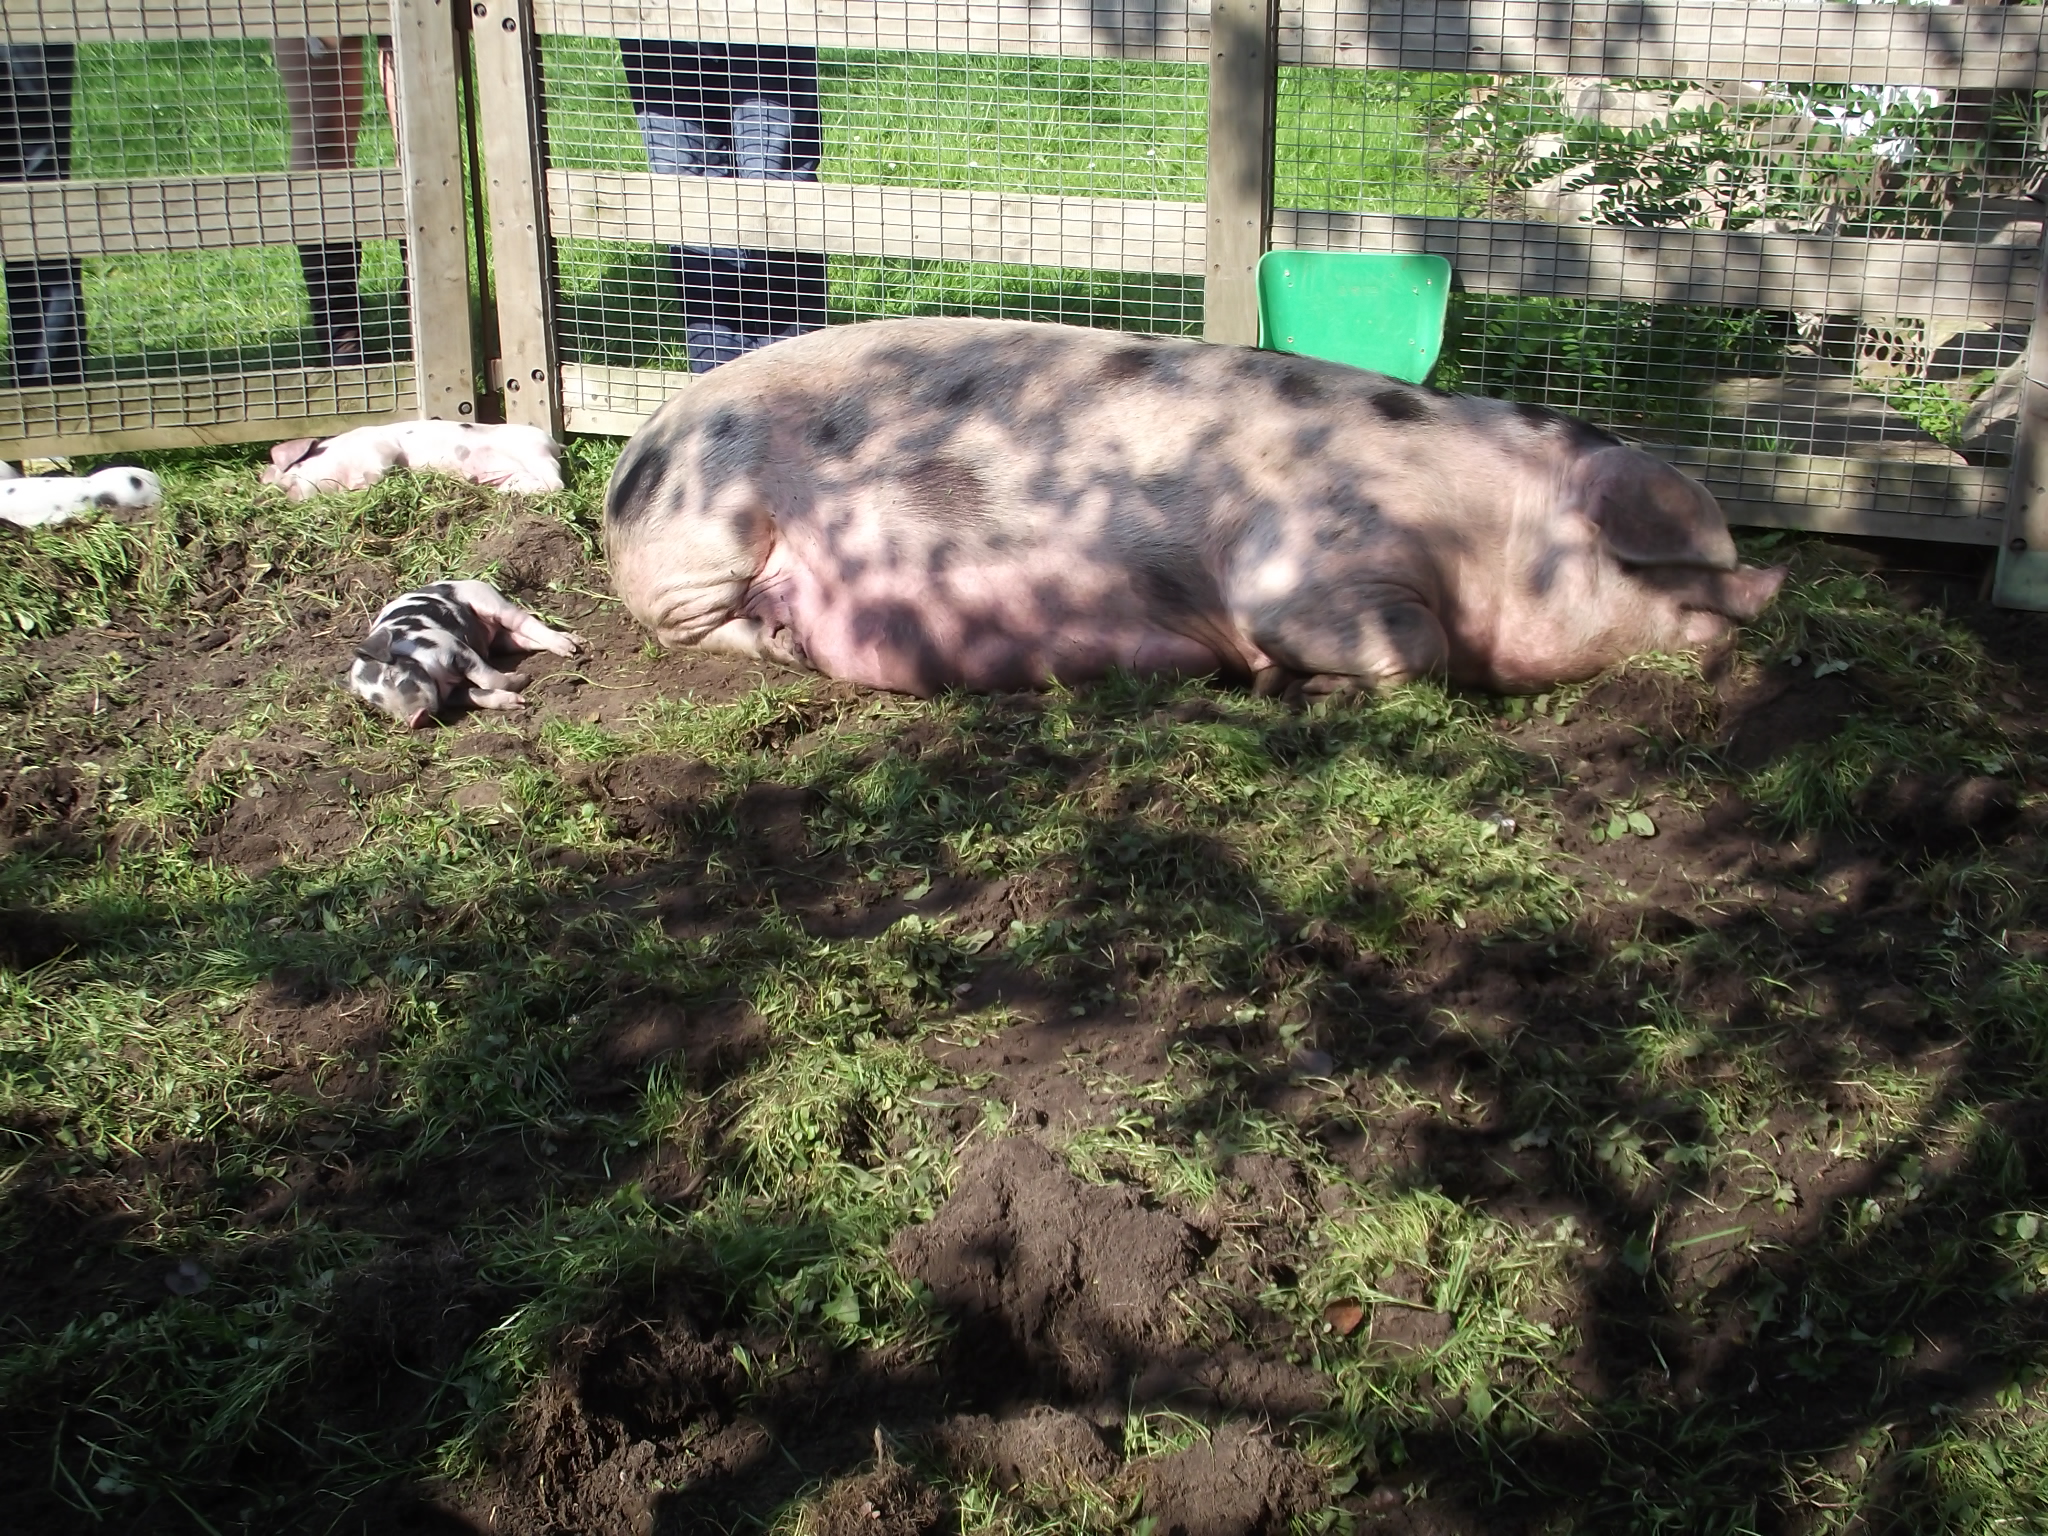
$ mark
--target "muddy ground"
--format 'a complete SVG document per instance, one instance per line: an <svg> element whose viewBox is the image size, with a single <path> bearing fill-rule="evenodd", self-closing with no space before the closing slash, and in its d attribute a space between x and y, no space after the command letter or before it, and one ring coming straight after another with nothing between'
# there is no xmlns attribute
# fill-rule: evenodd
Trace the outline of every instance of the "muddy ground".
<svg viewBox="0 0 2048 1536"><path fill-rule="evenodd" d="M1007 1004L999 1030L920 1039L940 1078L929 1112L962 1140L950 1193L887 1249L944 1324L927 1340L856 1352L774 1335L697 1282L651 1273L564 1330L478 1472L439 1477L429 1462L460 1361L523 1297L448 1239L456 1229L634 1185L657 1207L690 1210L710 1172L664 1146L619 1158L574 1131L486 1133L413 1157L403 1122L358 1112L392 1103L383 1057L393 1021L376 991L280 970L229 1020L272 1087L309 1106L292 1160L266 1177L225 1179L205 1143L169 1140L96 1162L38 1149L8 1188L0 1306L16 1339L163 1304L178 1276L141 1235L158 1208L203 1203L258 1233L234 1262L261 1270L265 1238L317 1228L369 1244L336 1289L314 1353L243 1470L254 1486L321 1425L378 1434L412 1470L339 1490L308 1464L305 1504L253 1515L222 1481L206 1505L126 1514L123 1528L630 1533L741 1528L811 1494L800 1520L821 1533L960 1529L960 1479L998 1488L1092 1487L1156 1536L1228 1536L1302 1528L1438 1532L1638 1527L1668 1489L1714 1473L1671 1463L1693 1425L1716 1420L1736 1482L1792 1448L1838 1457L1879 1422L1900 1448L2011 1383L2048 1340L2031 1296L1972 1305L1968 1286L1897 1292L1877 1346L1816 1372L1755 1298L1808 1281L1842 1209L1897 1184L1901 1158L1844 1151L1873 1123L1866 1076L1879 1068L1974 1100L2020 1152L2025 1189L2048 1194L2048 1102L2004 1090L2008 1049L1960 1030L1928 965L1957 916L1921 872L1964 851L2018 853L2039 837L2048 718L2048 637L2041 619L1990 610L1963 560L1883 548L1868 560L1907 605L1939 605L1982 642L2004 680L1982 705L2023 749L2014 770L1872 784L1862 828L1774 833L1725 781L1684 790L1673 771L1693 746L1748 774L1839 729L1863 707L1855 675L1736 663L1706 690L1650 672L1599 685L1568 716L1502 723L1558 815L1556 855L1584 896L1580 922L1545 938L1424 924L1405 953L1378 953L1308 923L1274 954L1275 982L1315 978L1300 1016L1243 1021L1245 995L1159 985L1160 953L1119 944L1058 975L995 957L946 982L962 1013ZM504 585L589 637L585 659L537 658L523 715L464 718L337 768L327 743L288 724L218 740L193 771L239 785L190 845L193 857L259 879L360 845L374 797L408 785L488 819L512 773L541 766L602 809L634 847L604 862L574 848L527 850L588 875L590 907L655 915L668 936L709 939L772 908L820 938L871 937L913 911L997 933L1102 899L1102 876L1056 865L994 879L942 872L913 896L812 845L814 790L797 772L715 807L718 775L686 755L652 752L599 763L565 760L545 740L551 722L611 727L660 698L741 699L768 674L724 657L651 654L569 531L514 518L485 547L506 562ZM1455 1326L1414 1273L1381 1274L1375 1298L1288 1305L1317 1221L1351 1196L1289 1156L1239 1151L1200 1204L1076 1176L1056 1150L1078 1128L1115 1125L1192 1050L1230 1055L1248 1108L1292 1124L1355 1179L1430 1187L1517 1225L1574 1224L1573 1301L1535 1322L1576 1340L1564 1364L1578 1406L1481 1457L1463 1385L1407 1374L1425 1414L1339 1476L1312 1456L1306 1429L1338 1401L1331 1352L1425 1362ZM12 856L115 861L92 761L170 720L213 731L242 719L241 690L282 668L307 692L326 688L392 577L371 561L273 635L246 627L248 578L226 555L186 628L86 627L20 650L51 678L118 652L126 678L62 741L0 767L0 824ZM1768 988L1794 988L1811 1003L1803 1032L1766 1032L1773 1068L1809 1086L1818 1105L1715 1130L1743 1155L1657 1207L1656 1265L1639 1261L1649 1199L1593 1177L1509 1088L1519 1061L1665 1147L1702 1140L1697 1096L1642 1097L1604 1074L1599 1043L1646 1006L1626 949L1714 932L1781 957L1777 976L1708 955L1683 982L1739 1026ZM591 1113L628 1106L665 1062L705 1093L758 1064L769 1034L742 1003L673 998L624 976L567 1089ZM82 1528L43 1459L65 1405L9 1400L0 1524L27 1534ZM16 973L103 937L106 919L21 910L8 917L0 961ZM793 757L856 691L825 685L761 728ZM1133 1406L1174 1410L1215 1433L1166 1451L1126 1442ZM1989 1217L1964 1189L1916 1238L1930 1249ZM1656 837L1593 838L1597 807L1626 801L1654 820ZM1016 766L993 753L939 765L968 792ZM1755 1489L1770 1530L1814 1526L1812 1506ZM589 910L532 913L531 942L544 948ZM1024 696L995 706L989 738L1047 706ZM1236 707L1222 688L1173 705L1178 720ZM1911 1170L1929 1188L1960 1173L1931 1146ZM2048 944L2033 915L2004 935L2009 951ZM892 749L907 758L953 751L909 729ZM1379 877L1361 850L1353 894L1370 909ZM1140 859L1205 858L1202 847L1154 844ZM1189 1333L1191 1307L1227 1325Z"/></svg>

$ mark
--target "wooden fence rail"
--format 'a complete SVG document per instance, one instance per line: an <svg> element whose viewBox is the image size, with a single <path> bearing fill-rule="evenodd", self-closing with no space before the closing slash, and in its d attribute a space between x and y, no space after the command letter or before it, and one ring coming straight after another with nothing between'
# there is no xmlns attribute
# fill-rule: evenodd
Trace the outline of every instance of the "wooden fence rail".
<svg viewBox="0 0 2048 1536"><path fill-rule="evenodd" d="M1301 0L1277 11L1277 59L1280 64L1451 72L1810 82L1868 81L1958 89L2037 89L2048 44L2048 12L2036 7L1807 4L1755 5L1719 0ZM1186 0L1049 0L1045 3L921 3L899 0L536 0L533 25L543 34L794 44L855 51L1046 55L1204 62L1210 53L1211 6Z"/></svg>

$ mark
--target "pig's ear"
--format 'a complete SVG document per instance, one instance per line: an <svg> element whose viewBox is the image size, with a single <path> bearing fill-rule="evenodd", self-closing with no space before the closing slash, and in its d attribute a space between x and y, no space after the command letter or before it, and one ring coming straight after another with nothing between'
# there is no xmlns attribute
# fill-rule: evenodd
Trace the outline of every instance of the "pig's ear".
<svg viewBox="0 0 2048 1536"><path fill-rule="evenodd" d="M388 663L394 660L389 630L380 629L372 632L357 648L355 653L357 657L375 662Z"/></svg>
<svg viewBox="0 0 2048 1536"><path fill-rule="evenodd" d="M287 441L274 445L270 453L272 468L278 471L288 470L306 458L327 440L307 438Z"/></svg>
<svg viewBox="0 0 2048 1536"><path fill-rule="evenodd" d="M1736 565L1736 554L1722 512L1707 490L1675 469L1634 448L1602 450L1585 482L1585 509L1609 551L1626 564L1700 566L1725 569Z"/></svg>

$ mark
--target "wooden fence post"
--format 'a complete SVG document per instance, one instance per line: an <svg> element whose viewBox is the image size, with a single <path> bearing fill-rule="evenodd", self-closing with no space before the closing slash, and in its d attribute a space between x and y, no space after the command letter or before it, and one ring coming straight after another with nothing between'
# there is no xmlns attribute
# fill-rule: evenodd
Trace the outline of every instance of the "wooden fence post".
<svg viewBox="0 0 2048 1536"><path fill-rule="evenodd" d="M1277 93L1277 0L1212 0L1208 112L1207 239L1204 302L1205 338L1254 345L1258 342L1257 264L1266 247L1271 222Z"/></svg>
<svg viewBox="0 0 2048 1536"><path fill-rule="evenodd" d="M1999 606L2048 612L2048 258L2040 266L2007 492L2004 537L1998 553L1992 599Z"/></svg>
<svg viewBox="0 0 2048 1536"><path fill-rule="evenodd" d="M477 363L470 297L468 216L465 208L458 69L460 0L392 0L392 27L397 100L393 105L399 129L399 162L404 181L411 327L419 416L428 419L474 420Z"/></svg>
<svg viewBox="0 0 2048 1536"><path fill-rule="evenodd" d="M471 0L479 120L486 178L492 273L500 352L491 382L504 388L504 410L507 421L537 426L559 437L563 430L554 343L553 258L545 198L544 121L541 102L538 40L531 29L531 7L523 0Z"/></svg>

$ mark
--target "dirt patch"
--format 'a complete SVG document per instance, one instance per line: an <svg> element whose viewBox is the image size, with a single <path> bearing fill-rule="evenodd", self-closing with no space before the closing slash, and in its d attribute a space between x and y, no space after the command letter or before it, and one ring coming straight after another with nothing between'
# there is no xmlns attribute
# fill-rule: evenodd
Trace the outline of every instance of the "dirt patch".
<svg viewBox="0 0 2048 1536"><path fill-rule="evenodd" d="M2017 786L2006 780L1980 774L1943 780L1907 775L1873 786L1864 798L1861 810L1892 837L1909 846L1932 850L1960 847L1975 839L1992 839L2009 829L2020 813L2020 796Z"/></svg>
<svg viewBox="0 0 2048 1536"><path fill-rule="evenodd" d="M1373 1308L1369 1337L1371 1342L1385 1352L1396 1357L1426 1355L1449 1341L1456 1325L1453 1314L1420 1308L1383 1303Z"/></svg>
<svg viewBox="0 0 2048 1536"><path fill-rule="evenodd" d="M97 800L97 780L67 761L18 769L0 778L0 851L77 847L81 827L88 822Z"/></svg>
<svg viewBox="0 0 2048 1536"><path fill-rule="evenodd" d="M321 775L318 782L277 785L255 785L237 798L217 828L192 844L199 856L224 862L255 876L276 869L289 858L314 859L342 852L359 842L364 828L345 796L345 781L339 776Z"/></svg>
<svg viewBox="0 0 2048 1536"><path fill-rule="evenodd" d="M390 1029L389 1004L381 990L338 989L318 974L289 970L274 975L258 989L236 1018L235 1026L273 1076L273 1086L304 1098L373 1101L381 1088L380 1052Z"/></svg>
<svg viewBox="0 0 2048 1536"><path fill-rule="evenodd" d="M664 1490L716 1478L763 1448L759 1428L735 1422L733 1408L745 1382L731 1349L706 1338L686 1316L612 1318L567 1339L554 1371L520 1411L501 1470L499 1529L511 1536L568 1530L595 1536L641 1536L655 1528Z"/></svg>
<svg viewBox="0 0 2048 1536"><path fill-rule="evenodd" d="M1230 1423L1191 1447L1136 1462L1126 1471L1125 1486L1141 1492L1140 1510L1157 1536L1262 1536L1287 1530L1290 1518L1316 1502L1321 1481L1301 1458L1251 1426Z"/></svg>
<svg viewBox="0 0 2048 1536"><path fill-rule="evenodd" d="M287 735L251 738L221 737L209 745L194 765L187 782L193 791L226 790L234 795L227 808L193 844L196 853L254 874L266 873L290 858L309 860L337 855L358 843L366 829L360 811L367 800L405 781L407 775L377 765L328 766L333 749L316 738Z"/></svg>
<svg viewBox="0 0 2048 1536"><path fill-rule="evenodd" d="M647 754L591 769L579 776L586 787L604 796L622 830L635 838L674 839L692 832L699 811L720 786L719 772L700 760L664 754Z"/></svg>
<svg viewBox="0 0 2048 1536"><path fill-rule="evenodd" d="M527 597L576 582L588 564L582 542L575 532L558 520L529 514L516 517L486 533L473 547L473 558L479 571L496 567L496 586L509 595Z"/></svg>
<svg viewBox="0 0 2048 1536"><path fill-rule="evenodd" d="M986 1475L1005 1489L1029 1488L1056 1491L1076 1481L1103 1482L1117 1464L1100 1428L1079 1414L1042 1405L1011 1417L993 1418L986 1415L963 1415L941 1424L931 1437L934 1450L959 1473Z"/></svg>
<svg viewBox="0 0 2048 1536"><path fill-rule="evenodd" d="M766 1022L748 1006L736 1003L687 1008L672 999L652 997L635 1001L596 1028L585 1059L593 1065L623 1074L638 1073L664 1061L680 1067L689 1083L709 1090L752 1063L767 1041ZM587 1071L582 1079L595 1085Z"/></svg>
<svg viewBox="0 0 2048 1536"><path fill-rule="evenodd" d="M803 1536L922 1536L938 1529L944 1509L936 1492L920 1483L909 1469L891 1459L871 1471L834 1483L804 1515L797 1526Z"/></svg>
<svg viewBox="0 0 2048 1536"><path fill-rule="evenodd" d="M999 1400L1037 1388L1088 1401L1110 1394L1173 1341L1172 1294L1195 1272L1204 1244L1195 1229L1169 1213L1148 1208L1134 1189L1089 1185L1076 1178L1050 1150L1028 1138L1009 1138L965 1155L954 1192L932 1221L897 1235L890 1255L906 1278L923 1282L959 1325L959 1369L972 1373L986 1395Z"/></svg>
<svg viewBox="0 0 2048 1536"><path fill-rule="evenodd" d="M1838 732L1859 704L1855 688L1838 676L1817 680L1784 671L1770 671L1733 693L1727 704L1726 756L1738 770L1754 773L1800 746L1826 739Z"/></svg>

